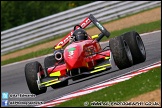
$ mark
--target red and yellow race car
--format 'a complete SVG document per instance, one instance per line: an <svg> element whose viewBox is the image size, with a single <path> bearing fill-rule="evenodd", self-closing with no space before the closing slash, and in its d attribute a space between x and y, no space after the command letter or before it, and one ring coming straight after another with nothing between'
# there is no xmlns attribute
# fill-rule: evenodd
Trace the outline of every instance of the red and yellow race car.
<svg viewBox="0 0 162 108"><path fill-rule="evenodd" d="M50 86L54 89L58 87L67 86L69 79L76 80L80 78L84 77L84 75L91 74L103 71L110 69L114 66L117 66L120 70L142 62L146 61L146 53L144 45L142 40L139 34L135 31L126 32L121 35L111 39L106 42L106 47L102 48L99 42L105 35L107 38L111 35L104 26L102 26L100 22L91 14L86 18L78 25L74 26L74 30L73 30L67 35L57 44L54 47L54 52L51 56L47 56L44 60L44 69L38 61L32 62L25 65L25 75L28 87L31 93L38 95L38 94L45 93L48 87ZM84 30L91 22L102 32L97 35L92 36L88 35L86 31Z"/></svg>

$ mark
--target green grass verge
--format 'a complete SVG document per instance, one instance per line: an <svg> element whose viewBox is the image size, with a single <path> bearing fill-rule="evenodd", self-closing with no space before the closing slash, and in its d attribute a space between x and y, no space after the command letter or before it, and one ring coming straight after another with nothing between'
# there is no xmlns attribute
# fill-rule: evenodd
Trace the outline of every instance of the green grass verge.
<svg viewBox="0 0 162 108"><path fill-rule="evenodd" d="M115 31L111 32L111 34L110 38L121 35L122 34L126 32L134 30L138 32L138 33L142 33L149 32L156 30L160 30L161 28L161 20L157 21L145 24L142 24L128 28L117 31ZM11 63L12 63L28 59L44 55L52 53L53 51L52 47L50 48L44 49L34 52L32 52L28 54L14 58L12 58L7 60L1 61L1 66L4 65ZM105 37L101 40L104 41L108 39Z"/></svg>
<svg viewBox="0 0 162 108"><path fill-rule="evenodd" d="M126 101L141 94L155 90L161 88L161 67L160 67L150 70L149 72L143 73L134 77L130 79L119 83L114 85L92 93L84 95L74 99L64 102L59 105L55 106L58 107L82 107L84 106L84 102L91 102L96 101L100 102L100 101L104 102L125 101Z"/></svg>
<svg viewBox="0 0 162 108"><path fill-rule="evenodd" d="M44 43L50 42L52 40L59 39L63 37L69 33L69 32L65 33L64 33L60 35L54 36L50 38L46 39L48 40L43 40L39 42L32 45L27 46L26 48L20 49L6 53L7 54L3 54L3 55L7 55L18 51L24 50L24 49L33 47ZM117 20L123 19L123 18L131 16L142 13L143 12L151 10L157 8L161 7L159 6L152 8L141 11L133 14L129 14L125 16L121 17L118 18L113 20L102 23L100 24L107 24ZM85 29L86 30L90 29L96 26L94 26L94 25Z"/></svg>
<svg viewBox="0 0 162 108"><path fill-rule="evenodd" d="M32 52L28 54L25 54L25 55L14 58L9 59L4 61L1 61L1 66L7 64L16 62L29 59L31 58L38 57L42 55L44 55L49 54L53 52L53 48L51 47L52 48L43 49L36 52Z"/></svg>
<svg viewBox="0 0 162 108"><path fill-rule="evenodd" d="M110 38L117 36L119 36L124 33L129 31L133 31L133 30L141 34L142 33L143 33L149 32L157 30L161 30L161 20L157 20L159 21L149 22L151 23L146 23L135 26L134 26L120 30L111 32ZM102 41L107 40L107 39L105 36L102 40Z"/></svg>

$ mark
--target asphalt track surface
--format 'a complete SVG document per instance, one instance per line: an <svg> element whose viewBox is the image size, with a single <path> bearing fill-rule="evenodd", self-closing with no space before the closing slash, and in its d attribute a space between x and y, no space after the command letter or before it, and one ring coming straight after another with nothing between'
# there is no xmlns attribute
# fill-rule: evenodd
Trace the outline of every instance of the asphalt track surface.
<svg viewBox="0 0 162 108"><path fill-rule="evenodd" d="M80 79L76 81L69 80L69 84L68 86L56 89L53 89L50 87L47 88L47 92L43 94L36 96L36 98L10 98L7 100L12 101L42 101L46 102L46 101L54 99L64 95L83 88L87 87L105 80L109 79L136 69L143 67L161 60L161 31L157 31L159 32L145 34L141 36L145 46L146 52L147 57L145 62L132 66L129 68L121 70L118 70L118 68L113 68L110 70L106 71L96 74ZM34 61L39 61L42 65L45 57L40 57L33 60L21 62L22 63L16 63L11 65L1 66L1 92L7 92L10 94L20 94L18 93L30 94L30 92L29 90L26 82L24 70L25 64ZM103 44L102 47L103 47L107 44Z"/></svg>

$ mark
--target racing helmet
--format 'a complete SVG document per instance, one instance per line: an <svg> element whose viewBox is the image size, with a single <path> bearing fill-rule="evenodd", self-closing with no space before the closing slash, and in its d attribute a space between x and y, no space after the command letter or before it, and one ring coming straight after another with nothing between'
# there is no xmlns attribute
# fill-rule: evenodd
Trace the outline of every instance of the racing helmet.
<svg viewBox="0 0 162 108"><path fill-rule="evenodd" d="M75 36L75 41L86 40L88 39L88 35L86 31L84 29L80 28L80 29L75 30L73 34L74 38Z"/></svg>

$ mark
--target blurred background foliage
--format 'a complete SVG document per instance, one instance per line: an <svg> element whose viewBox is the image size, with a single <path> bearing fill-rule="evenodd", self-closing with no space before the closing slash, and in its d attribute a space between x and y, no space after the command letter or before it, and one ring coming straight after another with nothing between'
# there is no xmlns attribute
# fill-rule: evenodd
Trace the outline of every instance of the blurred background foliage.
<svg viewBox="0 0 162 108"><path fill-rule="evenodd" d="M77 7L83 5L93 2L95 1L1 1L1 31L2 31L18 26L32 21L37 20L44 17L58 13L63 11Z"/></svg>

